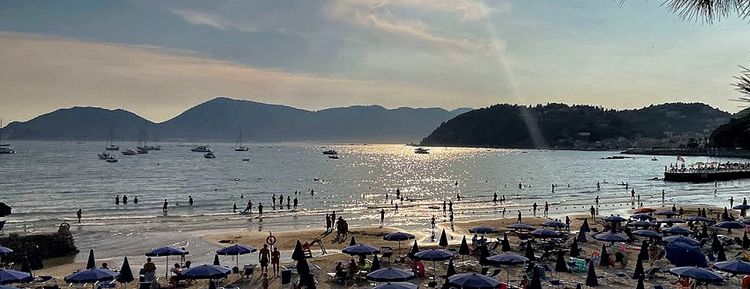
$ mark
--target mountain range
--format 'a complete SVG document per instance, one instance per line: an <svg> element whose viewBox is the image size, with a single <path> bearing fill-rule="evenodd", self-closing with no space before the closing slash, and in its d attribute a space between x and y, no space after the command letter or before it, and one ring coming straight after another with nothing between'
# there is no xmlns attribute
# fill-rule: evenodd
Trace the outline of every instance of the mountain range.
<svg viewBox="0 0 750 289"><path fill-rule="evenodd" d="M111 110L93 107L76 107L56 110L24 122L12 122L2 129L3 138L30 140L109 140L113 135L115 140L135 140L144 139L162 141L236 141L241 131L245 142L250 141L270 142L275 141L377 142L392 142L396 143L413 142L428 134L443 122L472 109L464 108L451 111L440 108L405 108L389 109L379 106L353 106L311 111L292 107L219 97L193 107L173 118L161 123L154 123L135 114L121 109Z"/></svg>
<svg viewBox="0 0 750 289"><path fill-rule="evenodd" d="M670 103L629 110L614 110L585 105L550 104L546 105L526 106L502 104L474 110L458 116L443 124L421 141L421 145L520 148L615 149L633 147L677 146L679 142L701 142L715 129L730 120L731 114L700 103Z"/></svg>

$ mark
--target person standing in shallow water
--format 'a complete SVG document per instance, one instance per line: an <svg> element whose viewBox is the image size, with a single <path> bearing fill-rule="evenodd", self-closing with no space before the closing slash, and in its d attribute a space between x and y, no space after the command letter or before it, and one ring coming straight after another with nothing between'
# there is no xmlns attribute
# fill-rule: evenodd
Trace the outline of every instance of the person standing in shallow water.
<svg viewBox="0 0 750 289"><path fill-rule="evenodd" d="M168 209L168 200L166 199L164 199L163 206L163 212L166 213Z"/></svg>
<svg viewBox="0 0 750 289"><path fill-rule="evenodd" d="M381 208L380 213L379 211L380 217L380 222L381 228L384 224L384 219L385 213L384 209Z"/></svg>
<svg viewBox="0 0 750 289"><path fill-rule="evenodd" d="M293 201L293 206L294 210L297 210L298 203L298 199L296 196Z"/></svg>
<svg viewBox="0 0 750 289"><path fill-rule="evenodd" d="M122 202L123 200L123 204L127 204L128 203L128 199L127 195L123 195Z"/></svg>
<svg viewBox="0 0 750 289"><path fill-rule="evenodd" d="M120 204L120 199L119 195L117 195L115 200L115 204L118 205Z"/></svg>
<svg viewBox="0 0 750 289"><path fill-rule="evenodd" d="M191 197L193 196L189 196L188 202L190 206L193 206L194 202L193 198Z"/></svg>
<svg viewBox="0 0 750 289"><path fill-rule="evenodd" d="M135 196L134 201L133 200L134 204L138 204L139 203L138 196Z"/></svg>
<svg viewBox="0 0 750 289"><path fill-rule="evenodd" d="M82 215L82 209L78 209L77 213L77 217L78 223L81 223Z"/></svg>
<svg viewBox="0 0 750 289"><path fill-rule="evenodd" d="M593 207L595 206L591 206L589 210L593 221L594 217L595 219L596 209Z"/></svg>
<svg viewBox="0 0 750 289"><path fill-rule="evenodd" d="M263 214L263 207L262 203L259 203L258 206L258 214L261 215Z"/></svg>
<svg viewBox="0 0 750 289"><path fill-rule="evenodd" d="M533 211L533 215L535 218L537 209L538 206L536 202L534 202L532 206Z"/></svg>

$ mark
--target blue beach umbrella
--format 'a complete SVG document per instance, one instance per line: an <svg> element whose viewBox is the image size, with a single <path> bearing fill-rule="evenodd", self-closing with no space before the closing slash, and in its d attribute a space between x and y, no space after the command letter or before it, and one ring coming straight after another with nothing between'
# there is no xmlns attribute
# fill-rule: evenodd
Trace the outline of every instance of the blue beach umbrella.
<svg viewBox="0 0 750 289"><path fill-rule="evenodd" d="M601 241L612 242L624 242L629 241L629 239L626 235L622 233L604 232L594 235L594 239Z"/></svg>
<svg viewBox="0 0 750 289"><path fill-rule="evenodd" d="M665 219L657 220L657 223L671 224L680 223L685 223L685 220L677 218L669 218Z"/></svg>
<svg viewBox="0 0 750 289"><path fill-rule="evenodd" d="M395 232L387 234L383 238L384 240L389 241L398 241L399 251L401 250L401 242L404 241L415 239L415 235L409 233L403 232Z"/></svg>
<svg viewBox="0 0 750 289"><path fill-rule="evenodd" d="M679 215L679 213L674 211L668 210L660 210L662 211L658 211L655 213L653 214L657 215L672 216Z"/></svg>
<svg viewBox="0 0 750 289"><path fill-rule="evenodd" d="M231 271L229 268L223 266L211 265L202 265L190 268L184 270L180 275L189 279L217 279L226 277Z"/></svg>
<svg viewBox="0 0 750 289"><path fill-rule="evenodd" d="M722 276L714 272L704 268L692 267L687 266L685 267L680 267L669 269L670 273L680 276L684 276L692 278L701 281L717 282L723 280Z"/></svg>
<svg viewBox="0 0 750 289"><path fill-rule="evenodd" d="M0 289L20 289L15 287L10 286L0 285Z"/></svg>
<svg viewBox="0 0 750 289"><path fill-rule="evenodd" d="M750 205L744 204L739 204L741 205L737 205L733 207L733 209L738 210L746 210L750 209Z"/></svg>
<svg viewBox="0 0 750 289"><path fill-rule="evenodd" d="M419 287L416 285L411 283L401 282L396 282L392 283L389 283L383 284L373 287L373 289L416 289Z"/></svg>
<svg viewBox="0 0 750 289"><path fill-rule="evenodd" d="M540 238L558 238L562 236L563 235L559 232L552 230L543 228L541 229L537 229L530 232L530 233L533 237Z"/></svg>
<svg viewBox="0 0 750 289"><path fill-rule="evenodd" d="M109 281L113 280L121 274L107 269L94 268L77 272L70 275L64 278L65 282L77 284L88 283L92 283L104 281Z"/></svg>
<svg viewBox="0 0 750 289"><path fill-rule="evenodd" d="M710 219L705 217L699 216L692 216L685 219L687 221L696 222L700 222L709 223L714 221Z"/></svg>
<svg viewBox="0 0 750 289"><path fill-rule="evenodd" d="M495 279L481 274L473 273L463 273L454 275L448 278L448 284L459 288L466 289L493 289L498 287L501 283Z"/></svg>
<svg viewBox="0 0 750 289"><path fill-rule="evenodd" d="M608 222L612 222L617 223L626 221L628 220L620 216L611 215L604 218L604 221Z"/></svg>
<svg viewBox="0 0 750 289"><path fill-rule="evenodd" d="M745 228L745 224L741 222L733 221L725 221L717 223L713 226L715 227L727 229L743 229Z"/></svg>
<svg viewBox="0 0 750 289"><path fill-rule="evenodd" d="M530 260L523 256L513 253L503 253L497 255L491 256L486 259L487 264L494 266L499 266L504 265L507 267L506 274L506 280L509 280L509 274L510 272L509 267L516 265L524 264Z"/></svg>
<svg viewBox="0 0 750 289"><path fill-rule="evenodd" d="M366 276L367 280L378 282L401 282L410 280L416 278L415 274L413 272L401 269L395 268L384 268L373 271Z"/></svg>
<svg viewBox="0 0 750 289"><path fill-rule="evenodd" d="M20 283L33 281L33 278L30 273L20 271L5 269L0 269L0 284Z"/></svg>
<svg viewBox="0 0 750 289"><path fill-rule="evenodd" d="M659 233L652 230L636 230L632 232L633 235L645 237L654 238L662 238L662 234Z"/></svg>
<svg viewBox="0 0 750 289"><path fill-rule="evenodd" d="M144 255L150 257L162 257L162 256L166 257L166 269L165 276L168 276L170 274L169 265L169 256L183 256L189 254L189 252L183 249L169 246L164 247L156 248L149 252Z"/></svg>
<svg viewBox="0 0 750 289"><path fill-rule="evenodd" d="M648 214L642 213L638 214L635 214L630 216L631 219L640 220L655 220L656 218Z"/></svg>
<svg viewBox="0 0 750 289"><path fill-rule="evenodd" d="M486 226L480 226L469 229L470 234L471 233L479 234L483 234L494 233L498 231L495 228Z"/></svg>
<svg viewBox="0 0 750 289"><path fill-rule="evenodd" d="M551 221L544 222L542 225L542 226L547 227L560 228L564 228L568 226L564 223L560 221L556 220L549 220Z"/></svg>
<svg viewBox="0 0 750 289"><path fill-rule="evenodd" d="M669 227L662 230L665 233L680 235L688 235L692 234L692 231L691 230L684 227L676 226L672 227Z"/></svg>
<svg viewBox="0 0 750 289"><path fill-rule="evenodd" d="M685 243L679 242L668 243L665 249L666 249L666 259L676 266L687 266L706 267L707 265L706 258L700 247L696 246L692 246Z"/></svg>
<svg viewBox="0 0 750 289"><path fill-rule="evenodd" d="M247 246L237 244L217 250L216 252L218 255L229 256L236 256L237 260L236 261L237 263L236 265L239 269L239 255L243 255L252 253L257 251L256 247L251 246Z"/></svg>
<svg viewBox="0 0 750 289"><path fill-rule="evenodd" d="M663 237L662 241L669 244L670 243L684 243L693 246L699 246L700 242L697 240L686 236L680 235L676 235L676 236Z"/></svg>
<svg viewBox="0 0 750 289"><path fill-rule="evenodd" d="M507 228L518 230L533 230L536 228L533 226L528 224L520 223L513 223L515 224L508 225Z"/></svg>
<svg viewBox="0 0 750 289"><path fill-rule="evenodd" d="M635 221L627 224L628 226L633 227L643 227L645 228L653 226L658 226L658 223L654 222L646 221Z"/></svg>
<svg viewBox="0 0 750 289"><path fill-rule="evenodd" d="M13 253L14 251L12 249L2 246L0 246L0 256L7 256Z"/></svg>
<svg viewBox="0 0 750 289"><path fill-rule="evenodd" d="M341 251L344 253L355 256L362 256L378 254L380 253L380 249L371 245L365 244L357 244L355 245L346 247Z"/></svg>
<svg viewBox="0 0 750 289"><path fill-rule="evenodd" d="M442 261L450 259L454 257L454 253L443 249L430 249L417 252L414 257L420 260L435 261Z"/></svg>
<svg viewBox="0 0 750 289"><path fill-rule="evenodd" d="M750 263L744 261L738 260L732 261L726 261L714 263L714 267L718 270L730 273L737 274L750 274Z"/></svg>

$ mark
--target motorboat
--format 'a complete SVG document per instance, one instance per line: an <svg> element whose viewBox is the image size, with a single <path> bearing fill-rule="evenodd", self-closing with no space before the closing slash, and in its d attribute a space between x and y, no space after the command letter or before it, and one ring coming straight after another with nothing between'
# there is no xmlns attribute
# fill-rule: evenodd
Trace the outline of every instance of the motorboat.
<svg viewBox="0 0 750 289"><path fill-rule="evenodd" d="M211 151L210 147L206 145L200 145L202 146L198 146L190 150L193 152L210 153Z"/></svg>
<svg viewBox="0 0 750 289"><path fill-rule="evenodd" d="M416 148L414 151L414 153L419 154L429 154L429 149L421 148Z"/></svg>
<svg viewBox="0 0 750 289"><path fill-rule="evenodd" d="M143 145L138 147L138 148L146 151L156 151L161 150L161 146L157 145L156 146L148 145Z"/></svg>
<svg viewBox="0 0 750 289"><path fill-rule="evenodd" d="M204 154L204 157L208 159L213 159L217 157L211 152L207 152L209 153Z"/></svg>
<svg viewBox="0 0 750 289"><path fill-rule="evenodd" d="M109 145L105 147L105 150L110 151L117 151L121 148L118 146L113 144L109 144Z"/></svg>
<svg viewBox="0 0 750 289"><path fill-rule="evenodd" d="M1 129L0 131L0 154L14 154L15 152L14 148L9 144L3 144L2 141ZM0 120L0 130L3 126L2 125L2 120Z"/></svg>
<svg viewBox="0 0 750 289"><path fill-rule="evenodd" d="M146 149L142 147L140 147L136 148L137 155L138 154L148 154L149 150Z"/></svg>
<svg viewBox="0 0 750 289"><path fill-rule="evenodd" d="M251 160L248 158L243 158L242 161L244 162L248 162Z"/></svg>
<svg viewBox="0 0 750 289"><path fill-rule="evenodd" d="M100 153L98 154L98 158L101 160L108 160L113 158L113 156L106 152L102 153Z"/></svg>
<svg viewBox="0 0 750 289"><path fill-rule="evenodd" d="M136 155L137 153L137 152L131 149L127 149L121 152L123 153L121 154L126 155Z"/></svg>
<svg viewBox="0 0 750 289"><path fill-rule="evenodd" d="M114 158L109 158L111 159L107 159L106 162L111 163L117 163L118 161L118 160Z"/></svg>
<svg viewBox="0 0 750 289"><path fill-rule="evenodd" d="M330 150L326 150L322 152L325 155L337 155L337 152L335 150L329 149Z"/></svg>
<svg viewBox="0 0 750 289"><path fill-rule="evenodd" d="M329 155L328 158L333 159L338 159L340 158L336 155Z"/></svg>

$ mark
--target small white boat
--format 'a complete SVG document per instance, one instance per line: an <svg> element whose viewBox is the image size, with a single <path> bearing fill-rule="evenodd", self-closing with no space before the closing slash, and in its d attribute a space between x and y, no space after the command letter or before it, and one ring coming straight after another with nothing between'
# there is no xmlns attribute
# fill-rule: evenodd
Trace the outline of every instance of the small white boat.
<svg viewBox="0 0 750 289"><path fill-rule="evenodd" d="M202 146L198 146L190 150L193 152L199 152L206 153L210 153L211 151L210 147L206 145L200 145Z"/></svg>
<svg viewBox="0 0 750 289"><path fill-rule="evenodd" d="M112 144L111 144L106 147L105 146L105 150L110 151L118 151L120 149L119 146Z"/></svg>
<svg viewBox="0 0 750 289"><path fill-rule="evenodd" d="M137 152L131 149L127 149L121 152L123 153L121 154L126 155L136 155L137 153Z"/></svg>
<svg viewBox="0 0 750 289"><path fill-rule="evenodd" d="M325 155L337 155L337 152L335 150L329 149L331 150L326 150L322 152Z"/></svg>
<svg viewBox="0 0 750 289"><path fill-rule="evenodd" d="M0 132L0 154L14 154L15 152L14 148L8 144L3 144L2 141L2 136ZM0 128L2 128L2 121L0 118Z"/></svg>
<svg viewBox="0 0 750 289"><path fill-rule="evenodd" d="M414 153L419 154L429 154L429 149L421 148L416 148L414 151Z"/></svg>
<svg viewBox="0 0 750 289"><path fill-rule="evenodd" d="M209 153L204 154L204 157L208 159L213 159L217 157L211 152L207 152Z"/></svg>

